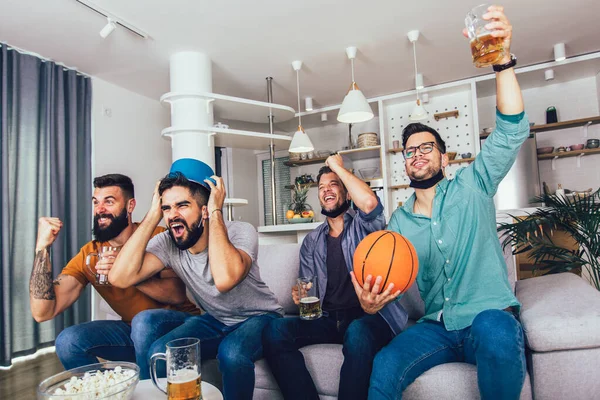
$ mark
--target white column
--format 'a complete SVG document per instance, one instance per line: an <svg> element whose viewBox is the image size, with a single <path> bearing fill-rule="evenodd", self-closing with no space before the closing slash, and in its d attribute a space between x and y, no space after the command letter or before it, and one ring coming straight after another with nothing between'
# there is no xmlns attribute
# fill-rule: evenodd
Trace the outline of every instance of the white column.
<svg viewBox="0 0 600 400"><path fill-rule="evenodd" d="M183 129L172 135L172 157L173 161L183 158L193 158L204 162L214 170L215 166L214 151L214 137L206 132L198 132L193 129L213 127L213 106L211 101L191 96L187 96L171 102L171 127ZM178 94L193 92L207 92L212 93L212 71L211 60L207 55L197 52L179 52L170 57L170 85L171 93Z"/></svg>

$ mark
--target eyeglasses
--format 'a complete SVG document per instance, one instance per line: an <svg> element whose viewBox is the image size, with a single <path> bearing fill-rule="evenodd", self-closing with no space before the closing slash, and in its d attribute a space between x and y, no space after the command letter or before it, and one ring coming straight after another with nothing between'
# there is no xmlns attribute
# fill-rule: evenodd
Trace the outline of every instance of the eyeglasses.
<svg viewBox="0 0 600 400"><path fill-rule="evenodd" d="M404 149L403 151L403 155L405 159L409 159L414 157L416 154L417 148L421 153L422 154L427 154L432 152L434 148L436 148L435 142L425 142L423 143L422 143L418 146L412 146Z"/></svg>

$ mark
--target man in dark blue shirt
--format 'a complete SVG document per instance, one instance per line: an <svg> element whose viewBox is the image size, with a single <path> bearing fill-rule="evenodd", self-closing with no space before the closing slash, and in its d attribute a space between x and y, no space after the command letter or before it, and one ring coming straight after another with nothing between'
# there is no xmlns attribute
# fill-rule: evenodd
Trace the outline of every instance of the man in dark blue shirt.
<svg viewBox="0 0 600 400"><path fill-rule="evenodd" d="M359 286L354 277L352 260L355 249L362 239L369 234L385 228L385 219L380 201L367 184L344 168L341 156L332 154L326 161L326 166L321 169L317 178L320 204L327 220L306 237L300 251L300 276L316 278L318 295L323 309L323 317L316 320L303 320L299 318L286 318L271 322L263 332L264 355L277 381L285 399L319 399L315 385L306 367L300 348L308 345L322 343L343 343L344 362L341 369L338 399L366 398L374 355L405 327L408 315L396 300L399 294L391 284L379 295L382 278L368 276L363 287ZM299 303L297 287L293 287L291 292L295 303ZM357 212L349 208L351 199L357 207Z"/></svg>

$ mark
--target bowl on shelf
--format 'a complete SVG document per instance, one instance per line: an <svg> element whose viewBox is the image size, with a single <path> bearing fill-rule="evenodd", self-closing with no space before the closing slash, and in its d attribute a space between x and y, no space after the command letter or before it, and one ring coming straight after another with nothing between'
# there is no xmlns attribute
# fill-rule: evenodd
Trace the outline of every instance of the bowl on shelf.
<svg viewBox="0 0 600 400"><path fill-rule="evenodd" d="M563 146L559 146L561 147L558 147L556 151L559 153L566 152L567 152L567 148Z"/></svg>
<svg viewBox="0 0 600 400"><path fill-rule="evenodd" d="M473 153L468 152L467 153L463 153L461 154L461 158L464 159L471 158L472 154Z"/></svg>
<svg viewBox="0 0 600 400"><path fill-rule="evenodd" d="M313 217L309 217L305 218L301 217L299 218L295 218L287 219L288 222L292 224L305 223L309 223L313 221Z"/></svg>
<svg viewBox="0 0 600 400"><path fill-rule="evenodd" d="M457 152L446 152L446 154L449 160L454 160L456 158L457 154Z"/></svg>
<svg viewBox="0 0 600 400"><path fill-rule="evenodd" d="M598 139L588 139L586 144L586 148L591 149L598 148L600 145L600 140Z"/></svg>
<svg viewBox="0 0 600 400"><path fill-rule="evenodd" d="M554 148L555 147L540 147L542 148L537 148L537 154L549 154L553 152Z"/></svg>
<svg viewBox="0 0 600 400"><path fill-rule="evenodd" d="M482 132L485 134L491 134L493 132L494 128L495 127L489 127L482 129Z"/></svg>
<svg viewBox="0 0 600 400"><path fill-rule="evenodd" d="M535 122L529 122L529 126L530 128L534 126L535 124Z"/></svg>
<svg viewBox="0 0 600 400"><path fill-rule="evenodd" d="M585 145L583 144L575 144L570 146L569 146L572 151L580 150L584 149Z"/></svg>
<svg viewBox="0 0 600 400"><path fill-rule="evenodd" d="M138 383L140 370L136 363L107 361L107 362L93 364L64 371L42 381L38 386L37 395L37 400L66 400L93 399L128 400L133 398L133 394ZM83 388L75 393L69 393L79 386Z"/></svg>
<svg viewBox="0 0 600 400"><path fill-rule="evenodd" d="M360 176L363 180L367 180L371 179L376 178L379 176L379 168L377 167L366 167L364 168L360 168L358 171Z"/></svg>

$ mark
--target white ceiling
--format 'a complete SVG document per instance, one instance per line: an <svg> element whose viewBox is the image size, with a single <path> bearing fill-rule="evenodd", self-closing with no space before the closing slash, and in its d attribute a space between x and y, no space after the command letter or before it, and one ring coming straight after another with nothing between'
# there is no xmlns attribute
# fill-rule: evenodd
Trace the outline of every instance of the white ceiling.
<svg viewBox="0 0 600 400"><path fill-rule="evenodd" d="M472 67L468 44L461 34L465 13L479 1L455 0L400 1L396 0L293 0L94 0L97 5L149 34L151 38L144 40L120 27L104 41L98 33L106 23L105 19L74 0L0 0L0 41L37 53L156 100L169 89L168 61L170 54L183 50L202 51L213 59L213 92L266 101L266 76L274 77L274 101L297 108L295 97L295 76L290 63L297 58L305 63L300 77L302 97L313 96L317 107L340 103L350 83L350 64L343 49L354 44L359 50L356 65L356 79L367 98L412 89L414 80L411 45L406 38L408 30L419 29L422 33L417 46L419 69L424 74L426 86L460 79L490 72ZM561 1L551 0L505 0L503 5L514 27L513 50L522 66L551 60L553 43L565 42L568 57L600 50L600 0Z"/></svg>

